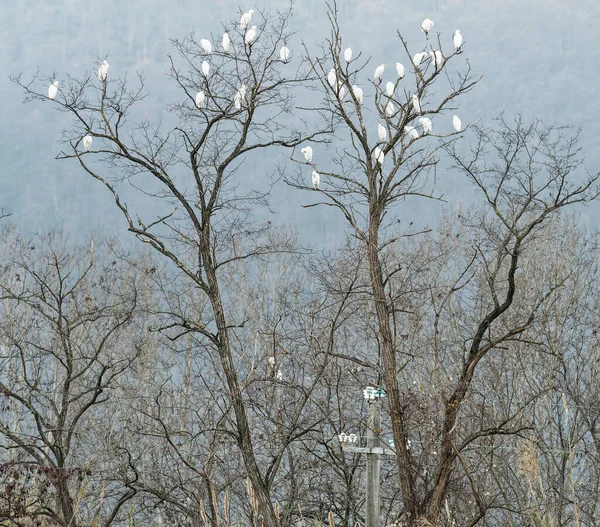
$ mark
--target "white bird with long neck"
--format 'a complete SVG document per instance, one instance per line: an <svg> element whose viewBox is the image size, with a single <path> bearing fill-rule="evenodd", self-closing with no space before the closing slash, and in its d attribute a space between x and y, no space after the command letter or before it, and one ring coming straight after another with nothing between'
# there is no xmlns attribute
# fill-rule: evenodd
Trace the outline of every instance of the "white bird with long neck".
<svg viewBox="0 0 600 527"><path fill-rule="evenodd" d="M48 90L48 98L52 100L54 100L57 94L59 85L59 82L55 80L49 87Z"/></svg>
<svg viewBox="0 0 600 527"><path fill-rule="evenodd" d="M242 106L242 102L245 100L247 89L245 84L242 84L240 88L236 93L235 97L234 98L234 105L236 109L236 110L240 110Z"/></svg>
<svg viewBox="0 0 600 527"><path fill-rule="evenodd" d="M411 100L412 105L415 110L417 113L421 113L421 105L418 97L417 94L413 94Z"/></svg>
<svg viewBox="0 0 600 527"><path fill-rule="evenodd" d="M419 136L418 132L413 126L407 125L404 129L405 133L410 136L411 139L415 139L419 138Z"/></svg>
<svg viewBox="0 0 600 527"><path fill-rule="evenodd" d="M389 80L386 84L386 94L388 97L392 97L394 93L395 87L394 83L390 81Z"/></svg>
<svg viewBox="0 0 600 527"><path fill-rule="evenodd" d="M363 90L358 86L353 84L352 89L354 95L359 104L363 105L363 95L364 97Z"/></svg>
<svg viewBox="0 0 600 527"><path fill-rule="evenodd" d="M386 65L382 64L376 68L374 75L374 79L377 80L381 79L382 76L385 70L385 66Z"/></svg>
<svg viewBox="0 0 600 527"><path fill-rule="evenodd" d="M460 30L457 29L454 34L453 37L453 41L456 51L456 52L460 52L462 47L463 39Z"/></svg>
<svg viewBox="0 0 600 527"><path fill-rule="evenodd" d="M383 165L385 157L385 155L383 151L380 147L376 147L373 153L373 157L375 160L379 165Z"/></svg>
<svg viewBox="0 0 600 527"><path fill-rule="evenodd" d="M346 92L346 88L340 83L338 86L338 98L341 102L342 101L344 97Z"/></svg>
<svg viewBox="0 0 600 527"><path fill-rule="evenodd" d="M380 123L378 123L378 136L381 142L385 141L387 138L387 131L385 127Z"/></svg>
<svg viewBox="0 0 600 527"><path fill-rule="evenodd" d="M332 88L335 88L337 83L337 78L336 74L335 69L331 69L328 74L327 76L327 80L329 84Z"/></svg>
<svg viewBox="0 0 600 527"><path fill-rule="evenodd" d="M423 21L421 28L422 30L425 34L427 36L429 32L433 27L434 26L434 22L427 18Z"/></svg>
<svg viewBox="0 0 600 527"><path fill-rule="evenodd" d="M98 71L97 75L100 81L104 82L106 81L109 68L109 64L105 59L100 66L98 70Z"/></svg>
<svg viewBox="0 0 600 527"><path fill-rule="evenodd" d="M423 135L427 135L431 133L432 131L432 123L430 119L426 117L423 117L418 120L419 123L422 127L423 131Z"/></svg>
<svg viewBox="0 0 600 527"><path fill-rule="evenodd" d="M200 44L203 49L205 53L210 54L212 53L212 43L207 39L201 39L200 42Z"/></svg>
<svg viewBox="0 0 600 527"><path fill-rule="evenodd" d="M246 33L244 38L246 43L250 46L253 44L257 37L257 26L253 25Z"/></svg>
<svg viewBox="0 0 600 527"><path fill-rule="evenodd" d="M83 139L83 144L84 148L86 151L90 151L92 146L92 142L93 142L92 136L88 135L86 135Z"/></svg>
<svg viewBox="0 0 600 527"><path fill-rule="evenodd" d="M390 117L392 117L396 112L396 108L392 101L388 101L388 102L386 106L386 114Z"/></svg>
<svg viewBox="0 0 600 527"><path fill-rule="evenodd" d="M195 102L196 106L199 110L201 108L205 100L205 95L204 91L198 91L197 95L196 93Z"/></svg>
<svg viewBox="0 0 600 527"><path fill-rule="evenodd" d="M349 46L344 52L344 58L346 62L350 62L352 58L352 50Z"/></svg>
<svg viewBox="0 0 600 527"><path fill-rule="evenodd" d="M319 173L315 170L313 170L312 175L312 184L314 189L317 190L319 189L320 183L320 177Z"/></svg>
<svg viewBox="0 0 600 527"><path fill-rule="evenodd" d="M290 51L288 47L284 45L280 50L280 60L286 64L289 60L291 55Z"/></svg>
<svg viewBox="0 0 600 527"><path fill-rule="evenodd" d="M440 50L438 50L430 52L430 56L433 63L437 71L441 67L443 60L442 54Z"/></svg>
<svg viewBox="0 0 600 527"><path fill-rule="evenodd" d="M453 126L456 132L460 132L462 129L462 123L459 117L455 115L453 117Z"/></svg>
<svg viewBox="0 0 600 527"><path fill-rule="evenodd" d="M400 79L402 79L405 75L405 70L404 65L397 61L396 66L397 73Z"/></svg>
<svg viewBox="0 0 600 527"><path fill-rule="evenodd" d="M201 70L204 76L207 77L208 77L210 70L210 64L205 60L203 62L201 66Z"/></svg>
<svg viewBox="0 0 600 527"><path fill-rule="evenodd" d="M311 163L313 158L313 149L309 146L302 148L301 151L303 154L305 158L308 163Z"/></svg>
<svg viewBox="0 0 600 527"><path fill-rule="evenodd" d="M240 29L245 30L253 17L254 11L255 10L251 9L249 11L242 14L240 21Z"/></svg>
<svg viewBox="0 0 600 527"><path fill-rule="evenodd" d="M223 35L222 40L222 46L225 53L227 53L228 52L230 48L231 40L227 32L226 31Z"/></svg>

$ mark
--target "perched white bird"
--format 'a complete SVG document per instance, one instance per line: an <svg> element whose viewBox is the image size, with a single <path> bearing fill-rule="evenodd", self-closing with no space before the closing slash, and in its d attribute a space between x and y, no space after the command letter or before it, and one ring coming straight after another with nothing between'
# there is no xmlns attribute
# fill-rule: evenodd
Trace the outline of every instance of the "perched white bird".
<svg viewBox="0 0 600 527"><path fill-rule="evenodd" d="M313 170L312 175L312 181L313 187L316 191L319 187L320 185L320 177L319 173L315 170Z"/></svg>
<svg viewBox="0 0 600 527"><path fill-rule="evenodd" d="M380 141L385 141L387 138L387 131L385 127L380 123L378 123L378 134Z"/></svg>
<svg viewBox="0 0 600 527"><path fill-rule="evenodd" d="M419 135L417 131L413 126L408 125L404 127L404 129L405 133L411 137L411 139L416 139L420 136Z"/></svg>
<svg viewBox="0 0 600 527"><path fill-rule="evenodd" d="M209 40L205 39L201 39L200 42L201 47L202 47L205 52L205 53L210 54L212 53L212 44Z"/></svg>
<svg viewBox="0 0 600 527"><path fill-rule="evenodd" d="M415 54L412 60L414 66L417 67L421 64L422 60L427 56L427 53L425 52L420 52Z"/></svg>
<svg viewBox="0 0 600 527"><path fill-rule="evenodd" d="M373 153L373 157L375 160L379 165L383 165L385 156L383 151L380 147L376 147Z"/></svg>
<svg viewBox="0 0 600 527"><path fill-rule="evenodd" d="M337 80L335 69L331 69L328 74L327 76L327 80L331 87L334 88L335 88Z"/></svg>
<svg viewBox="0 0 600 527"><path fill-rule="evenodd" d="M430 52L430 56L435 66L436 70L440 68L442 64L443 60L442 54L440 50L438 50Z"/></svg>
<svg viewBox="0 0 600 527"><path fill-rule="evenodd" d="M227 32L226 31L223 35L222 40L222 45L224 52L228 52L230 48L231 40Z"/></svg>
<svg viewBox="0 0 600 527"><path fill-rule="evenodd" d="M253 16L254 12L255 11L251 9L247 12L243 13L240 20L240 29L245 30L250 22Z"/></svg>
<svg viewBox="0 0 600 527"><path fill-rule="evenodd" d="M195 103L197 108L200 109L203 104L205 100L205 95L204 91L198 91L195 98Z"/></svg>
<svg viewBox="0 0 600 527"><path fill-rule="evenodd" d="M340 84L338 87L338 98L340 101L343 100L344 97L346 92L346 88L342 85Z"/></svg>
<svg viewBox="0 0 600 527"><path fill-rule="evenodd" d="M392 116L396 113L396 109L394 103L393 105L392 101L388 101L387 105L386 106L386 114L391 117Z"/></svg>
<svg viewBox="0 0 600 527"><path fill-rule="evenodd" d="M283 374L281 370L282 369L278 369L276 374L276 378L279 382L280 381L283 379Z"/></svg>
<svg viewBox="0 0 600 527"><path fill-rule="evenodd" d="M453 42L457 52L461 51L461 47L463 42L463 38L461 34L460 30L457 29L454 34L453 37Z"/></svg>
<svg viewBox="0 0 600 527"><path fill-rule="evenodd" d="M268 360L270 366L275 366L276 362L276 360L274 356L270 356Z"/></svg>
<svg viewBox="0 0 600 527"><path fill-rule="evenodd" d="M83 145L86 151L90 151L92 146L92 142L93 142L92 136L88 135L86 135L83 139Z"/></svg>
<svg viewBox="0 0 600 527"><path fill-rule="evenodd" d="M429 32L433 27L434 26L434 22L431 20L427 18L423 21L421 28L422 26L422 30L426 35L427 36Z"/></svg>
<svg viewBox="0 0 600 527"><path fill-rule="evenodd" d="M419 123L422 127L423 131L423 135L426 135L432 132L432 123L430 119L426 117L423 117L418 120Z"/></svg>
<svg viewBox="0 0 600 527"><path fill-rule="evenodd" d="M344 59L347 61L345 62L350 62L352 58L352 50L349 46L344 52Z"/></svg>
<svg viewBox="0 0 600 527"><path fill-rule="evenodd" d="M109 64L105 59L100 66L98 70L97 77L98 75L99 80L103 82L106 81L109 68Z"/></svg>
<svg viewBox="0 0 600 527"><path fill-rule="evenodd" d="M284 45L280 50L280 60L283 62L288 62L290 58L291 53L288 47Z"/></svg>
<svg viewBox="0 0 600 527"><path fill-rule="evenodd" d="M257 27L258 26L254 25L247 31L244 38L246 43L246 44L251 45L253 44L257 37Z"/></svg>
<svg viewBox="0 0 600 527"><path fill-rule="evenodd" d="M376 68L374 75L374 79L376 80L381 79L382 76L385 70L385 66L386 65L382 64Z"/></svg>
<svg viewBox="0 0 600 527"><path fill-rule="evenodd" d="M358 86L353 84L352 89L352 90L359 104L363 104L363 90Z"/></svg>
<svg viewBox="0 0 600 527"><path fill-rule="evenodd" d="M462 124L460 119L458 116L454 115L453 118L453 126L456 132L460 132L462 129Z"/></svg>
<svg viewBox="0 0 600 527"><path fill-rule="evenodd" d="M400 79L402 79L403 78L405 74L405 70L403 64L402 65L399 61L398 63L397 61L396 66L397 73Z"/></svg>
<svg viewBox="0 0 600 527"><path fill-rule="evenodd" d="M415 110L417 113L421 113L421 107L419 99L417 95L418 94L413 94L411 100L412 105Z"/></svg>
<svg viewBox="0 0 600 527"><path fill-rule="evenodd" d="M236 109L236 110L240 110L242 106L242 103L245 98L247 89L245 84L242 84L240 88L236 93L235 97L234 98L234 105Z"/></svg>
<svg viewBox="0 0 600 527"><path fill-rule="evenodd" d="M313 149L309 146L302 148L301 151L304 155L305 158L308 163L311 163L313 158Z"/></svg>
<svg viewBox="0 0 600 527"><path fill-rule="evenodd" d="M208 77L210 70L210 66L209 64L206 60L202 62L201 68L202 72L205 77Z"/></svg>
<svg viewBox="0 0 600 527"><path fill-rule="evenodd" d="M392 97L394 93L395 85L390 81L389 80L386 84L386 95L390 97Z"/></svg>
<svg viewBox="0 0 600 527"><path fill-rule="evenodd" d="M49 87L48 90L48 98L53 100L56 96L58 91L59 82L55 80Z"/></svg>

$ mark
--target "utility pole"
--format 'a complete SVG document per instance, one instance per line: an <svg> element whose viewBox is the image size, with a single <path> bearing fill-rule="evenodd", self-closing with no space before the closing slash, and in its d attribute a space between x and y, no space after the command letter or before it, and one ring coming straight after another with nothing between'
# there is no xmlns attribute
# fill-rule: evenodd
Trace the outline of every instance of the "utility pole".
<svg viewBox="0 0 600 527"><path fill-rule="evenodd" d="M380 527L380 492L381 478L380 474L381 464L380 455L390 455L395 456L395 451L382 446L380 438L381 432L381 402L385 394L384 390L367 387L363 392L365 398L368 402L368 429L365 447L355 446L358 438L355 434L347 435L343 432L338 436L343 452L366 454L367 460L365 527Z"/></svg>

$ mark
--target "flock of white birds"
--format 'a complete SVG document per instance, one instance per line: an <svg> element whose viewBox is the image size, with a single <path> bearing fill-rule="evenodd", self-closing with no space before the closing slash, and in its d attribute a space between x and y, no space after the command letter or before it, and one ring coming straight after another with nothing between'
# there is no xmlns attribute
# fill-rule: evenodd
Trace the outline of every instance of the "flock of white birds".
<svg viewBox="0 0 600 527"><path fill-rule="evenodd" d="M249 27L255 11L251 9L241 15L239 25L244 34L244 44L250 46L258 39L258 30L256 25ZM416 69L429 57L437 72L442 65L443 59L441 50L428 52L424 51L416 54L411 61ZM337 96L340 101L344 99L346 91L342 81L337 78L336 69L331 69L327 75L327 82L337 92ZM312 185L315 190L319 189L320 183L320 175L316 170L313 164L313 148L308 146L301 149L307 163L313 167L312 178ZM237 111L241 110L246 99L247 87L243 83L234 96L234 106ZM98 68L97 77L103 83L107 82L109 68L109 64L105 59ZM418 122L422 130L422 135L432 134L432 121L426 117L419 117ZM373 150L373 158L376 164L383 166L385 155L382 147L378 146ZM461 51L463 40L460 30L456 29L453 35L453 43L457 53ZM364 98L364 92L358 85L352 85L352 92L358 104L362 106ZM205 53L209 56L213 51L213 43L209 40L204 38L200 40L200 45ZM281 62L285 63L289 62L291 55L289 48L284 44L281 48L279 54ZM231 46L231 38L226 31L222 37L221 43L223 52L228 53ZM52 100L58 95L59 82L54 80L48 89L48 98ZM198 109L202 108L206 100L205 91L199 90L195 97L195 104ZM420 138L419 133L415 127L408 125L403 129L405 133L412 140ZM421 103L416 93L411 96L411 104L417 115L422 113ZM378 136L381 143L386 142L388 133L384 125L378 122ZM375 70L373 78L380 83L385 72L385 64L381 64ZM422 23L421 28L427 37L434 25L433 21L427 18ZM388 81L385 86L385 93L389 99L394 95L396 83ZM82 140L83 146L86 151L91 151L93 139L91 135L85 135ZM392 117L396 112L396 106L390 99L385 106L387 116ZM210 73L210 63L205 59L201 66L201 71L204 77L208 77ZM400 81L405 75L405 67L398 61L395 66L397 74ZM460 117L453 115L453 126L456 132L460 132L462 128ZM343 51L344 60L349 63L353 56L352 48L348 47Z"/></svg>
<svg viewBox="0 0 600 527"><path fill-rule="evenodd" d="M429 57L437 72L442 67L444 58L440 50L427 52L423 51L414 55L412 62L416 69ZM336 91L337 98L342 101L346 93L343 81L337 79L336 69L332 68L327 74L326 79L331 88ZM422 135L432 134L433 127L431 119L423 116L417 120L422 130ZM374 148L372 157L376 164L383 165L385 156L382 146L378 146ZM457 53L461 52L463 40L460 30L456 29L453 35L453 43ZM352 85L352 92L358 104L362 106L364 98L364 92L358 85ZM404 131L411 141L420 138L418 130L413 126L408 125L404 127ZM384 124L378 123L377 131L380 142L385 143L389 134ZM410 103L417 114L422 114L421 102L417 94L412 94ZM373 79L381 84L385 69L385 64L380 64L375 70ZM307 163L314 167L313 162L313 151L311 147L306 147L301 149ZM426 18L420 27L427 37L435 24L432 20ZM394 96L396 83L389 81L385 85L385 94L390 99ZM396 113L396 105L389 99L385 108L386 116L393 117ZM313 169L312 176L313 189L318 190L320 185L320 174ZM395 66L397 74L400 81L405 75L405 69L403 63L397 62ZM459 117L454 115L452 121L454 130L458 133L462 130L462 123ZM353 50L349 47L344 50L344 60L349 63L353 56Z"/></svg>

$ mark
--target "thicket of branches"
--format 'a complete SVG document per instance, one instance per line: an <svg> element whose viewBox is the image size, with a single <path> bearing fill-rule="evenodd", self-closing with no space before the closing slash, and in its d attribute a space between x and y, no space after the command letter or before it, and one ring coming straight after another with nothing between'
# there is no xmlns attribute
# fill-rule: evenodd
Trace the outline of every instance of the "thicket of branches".
<svg viewBox="0 0 600 527"><path fill-rule="evenodd" d="M73 118L58 158L74 162L108 192L140 245L134 251L106 238L80 247L58 232L30 237L7 225L0 240L0 523L7 526L246 525L273 527L330 521L346 527L364 523L364 458L342 453L336 434L343 430L366 436L365 404L359 393L365 385L381 385L388 394L382 435L394 443L396 458L385 465L381 507L387 525L596 525L600 510L597 438L597 243L577 224L574 206L590 202L598 196L598 177L584 172L576 132L504 115L489 125L449 126L458 103L477 84L463 50L452 47L450 35L430 34L411 44L398 33L398 52L406 66L387 68L383 79L370 80L376 65L356 50L346 54L335 5L330 8L331 35L317 52L310 42L288 54L291 13L256 12L246 29L235 20L223 26L231 42L226 50L215 37L210 47L193 35L174 43L170 74L180 97L166 108L176 122L170 128L134 118L146 95L142 76L137 84L113 74L67 78L50 102L40 79L15 78L30 100L49 102ZM347 225L345 240L333 249L299 247L292 232L268 219L275 178L246 170L257 152L273 155L284 150L291 166L277 168L309 207L325 206L340 212ZM452 171L477 190L478 203L470 209L448 206L440 224L418 232L398 221L408 200L440 200L434 184L442 171ZM140 194L125 203L121 196L126 184Z"/></svg>

